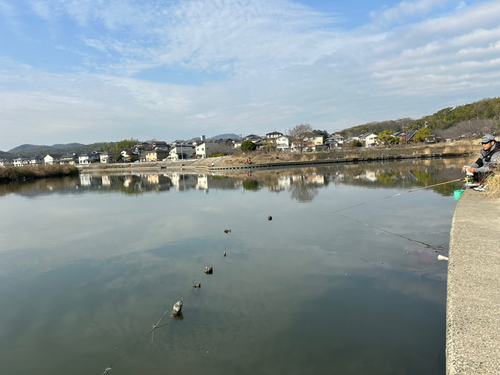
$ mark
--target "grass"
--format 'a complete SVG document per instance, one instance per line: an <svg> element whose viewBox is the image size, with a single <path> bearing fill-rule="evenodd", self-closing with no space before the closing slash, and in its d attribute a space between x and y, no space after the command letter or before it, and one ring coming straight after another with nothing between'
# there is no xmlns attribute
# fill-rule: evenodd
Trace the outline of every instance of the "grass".
<svg viewBox="0 0 500 375"><path fill-rule="evenodd" d="M487 187L488 185L488 190L486 191L486 195L493 198L500 198L500 176L499 174L495 174L491 176L490 176L486 179Z"/></svg>
<svg viewBox="0 0 500 375"><path fill-rule="evenodd" d="M0 168L0 182L4 182L36 179L45 178L69 176L74 176L79 174L78 169L72 165L42 165L38 166L10 167Z"/></svg>

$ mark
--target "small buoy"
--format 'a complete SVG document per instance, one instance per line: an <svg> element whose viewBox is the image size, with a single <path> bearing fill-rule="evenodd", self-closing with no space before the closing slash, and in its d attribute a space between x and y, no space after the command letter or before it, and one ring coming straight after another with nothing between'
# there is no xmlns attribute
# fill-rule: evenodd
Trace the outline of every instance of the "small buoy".
<svg viewBox="0 0 500 375"><path fill-rule="evenodd" d="M181 301L179 301L175 303L173 307L172 314L173 316L177 316L181 313L183 305L183 302Z"/></svg>
<svg viewBox="0 0 500 375"><path fill-rule="evenodd" d="M201 283L197 283L193 285L193 288L201 288Z"/></svg>
<svg viewBox="0 0 500 375"><path fill-rule="evenodd" d="M224 252L223 256L226 257L226 252Z"/></svg>
<svg viewBox="0 0 500 375"><path fill-rule="evenodd" d="M204 273L205 272L207 274L213 274L213 267L205 267Z"/></svg>
<svg viewBox="0 0 500 375"><path fill-rule="evenodd" d="M272 220L272 216L269 215L268 218L269 222L270 221Z"/></svg>
<svg viewBox="0 0 500 375"><path fill-rule="evenodd" d="M447 257L442 255L438 255L437 259L439 260L443 260L447 261L450 259Z"/></svg>

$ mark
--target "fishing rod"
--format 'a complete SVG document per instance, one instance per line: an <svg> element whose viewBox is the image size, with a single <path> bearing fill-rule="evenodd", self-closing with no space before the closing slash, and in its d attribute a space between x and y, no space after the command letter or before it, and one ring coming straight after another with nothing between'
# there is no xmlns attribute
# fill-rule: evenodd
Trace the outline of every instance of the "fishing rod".
<svg viewBox="0 0 500 375"><path fill-rule="evenodd" d="M413 189L406 192L407 193L409 193L425 189L437 186L451 183L461 181L464 179L462 178L458 179L445 182L432 185L416 189Z"/></svg>

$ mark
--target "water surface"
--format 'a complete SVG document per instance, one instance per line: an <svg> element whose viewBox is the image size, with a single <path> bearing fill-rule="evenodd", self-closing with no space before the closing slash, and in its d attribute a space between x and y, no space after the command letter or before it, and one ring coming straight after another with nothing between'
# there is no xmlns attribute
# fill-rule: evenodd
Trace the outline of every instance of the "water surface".
<svg viewBox="0 0 500 375"><path fill-rule="evenodd" d="M178 372L185 374L302 374L306 373L371 374L444 374L446 275L446 263L437 261L437 254L446 254L454 205L452 193L460 184L445 185L408 194L407 191L460 177L461 159L261 171L224 176L170 173L131 175L83 175L75 179L42 180L33 183L0 185L0 368L3 373L36 374L99 374L147 333L162 314L180 299L184 299L183 320L165 316L159 329L114 363L113 374L162 374ZM205 266L214 266L214 275L203 274ZM191 284L201 282L202 289L193 289Z"/></svg>

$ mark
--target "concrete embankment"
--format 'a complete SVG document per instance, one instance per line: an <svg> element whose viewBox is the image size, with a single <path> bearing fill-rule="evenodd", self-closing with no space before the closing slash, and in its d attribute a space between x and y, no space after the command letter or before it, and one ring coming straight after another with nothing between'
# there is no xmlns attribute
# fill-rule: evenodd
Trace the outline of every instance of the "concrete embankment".
<svg viewBox="0 0 500 375"><path fill-rule="evenodd" d="M500 199L485 198L480 192L467 190L458 201L454 214L450 238L447 298L447 342L446 346L447 368L447 375L500 374Z"/></svg>

